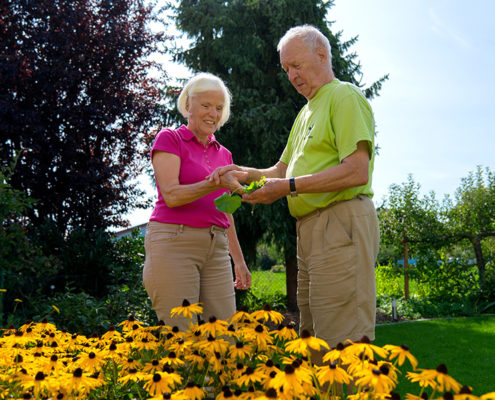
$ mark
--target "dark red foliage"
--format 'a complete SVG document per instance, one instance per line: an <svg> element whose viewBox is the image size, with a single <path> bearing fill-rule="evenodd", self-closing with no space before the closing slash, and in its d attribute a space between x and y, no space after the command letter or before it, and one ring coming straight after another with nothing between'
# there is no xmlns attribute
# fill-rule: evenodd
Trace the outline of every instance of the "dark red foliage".
<svg viewBox="0 0 495 400"><path fill-rule="evenodd" d="M24 149L11 181L12 186L39 200L29 216L36 225L47 217L56 222L59 227L81 226L88 230L122 224L121 216L130 208L145 202L144 194L130 183L140 173L142 166L140 143L142 137L160 123L158 102L160 79L151 79L148 74L153 65L148 56L158 49L165 37L149 30L149 23L157 17L155 12L141 0L6 0L0 6L0 152L2 161L10 159L17 150Z"/></svg>

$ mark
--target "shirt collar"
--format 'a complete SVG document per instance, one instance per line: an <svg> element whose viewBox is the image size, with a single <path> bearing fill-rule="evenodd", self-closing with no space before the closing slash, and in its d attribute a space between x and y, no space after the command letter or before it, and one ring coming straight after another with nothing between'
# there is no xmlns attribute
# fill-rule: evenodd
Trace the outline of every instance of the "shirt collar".
<svg viewBox="0 0 495 400"><path fill-rule="evenodd" d="M180 137L185 141L195 141L199 144L203 145L191 131L184 125L183 125L178 129L178 133L182 136ZM209 141L206 146L208 147L212 145L214 146L217 151L220 147L220 143L216 140L214 133L209 136Z"/></svg>

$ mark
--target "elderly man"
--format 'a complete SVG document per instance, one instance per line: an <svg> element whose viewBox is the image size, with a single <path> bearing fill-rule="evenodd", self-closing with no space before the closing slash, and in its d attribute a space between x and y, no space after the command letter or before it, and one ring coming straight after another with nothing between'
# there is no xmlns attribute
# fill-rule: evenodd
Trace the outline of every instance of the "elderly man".
<svg viewBox="0 0 495 400"><path fill-rule="evenodd" d="M297 220L298 291L297 296L300 313L300 333L304 330L333 346L348 339L356 341L365 336L374 339L376 297L374 267L379 245L379 231L376 211L372 202L371 180L374 157L374 118L369 104L359 89L350 83L342 82L335 78L332 68L329 40L315 27L306 25L292 28L281 39L278 45L281 65L295 89L308 100L295 120L285 149L278 163L270 168L261 170L247 167L230 166L217 170L210 179L215 179L229 169L239 169L248 173L248 181L258 180L262 175L268 178L264 187L248 195L243 195L243 201L251 203L271 203L287 195L290 212Z"/></svg>

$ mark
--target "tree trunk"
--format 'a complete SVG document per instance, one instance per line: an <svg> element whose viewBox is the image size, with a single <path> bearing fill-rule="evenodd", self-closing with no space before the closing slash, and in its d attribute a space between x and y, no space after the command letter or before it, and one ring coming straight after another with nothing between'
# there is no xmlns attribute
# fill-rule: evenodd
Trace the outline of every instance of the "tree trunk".
<svg viewBox="0 0 495 400"><path fill-rule="evenodd" d="M298 311L297 302L297 257L295 253L291 252L285 251L286 277L287 303L287 309L290 311Z"/></svg>
<svg viewBox="0 0 495 400"><path fill-rule="evenodd" d="M482 250L481 239L480 237L476 236L471 238L470 239L470 240L474 248L476 259L476 261L479 273L479 279L480 289L483 290L485 285L485 262Z"/></svg>
<svg viewBox="0 0 495 400"><path fill-rule="evenodd" d="M408 262L408 243L409 242L405 241L403 242L404 246L404 296L405 300L409 300L409 275L408 271L409 267Z"/></svg>

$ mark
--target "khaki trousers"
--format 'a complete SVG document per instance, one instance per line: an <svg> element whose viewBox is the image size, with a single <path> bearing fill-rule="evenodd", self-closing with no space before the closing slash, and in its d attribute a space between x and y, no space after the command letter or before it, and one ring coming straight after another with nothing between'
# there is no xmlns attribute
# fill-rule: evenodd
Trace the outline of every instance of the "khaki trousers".
<svg viewBox="0 0 495 400"><path fill-rule="evenodd" d="M332 347L347 339L358 341L365 334L373 341L376 315L375 263L379 246L379 227L375 208L371 200L366 196L360 195L352 200L339 202L299 219L296 225L298 246L298 304L300 312L300 332L305 329L311 334L326 341Z"/></svg>
<svg viewBox="0 0 495 400"><path fill-rule="evenodd" d="M147 228L145 239L145 248L146 254L143 272L143 283L159 320L163 320L167 325L176 326L183 331L187 329L191 321L182 317L178 318L170 318L171 309L182 305L184 299L188 300L191 304L201 302L203 307L203 314L201 318L207 321L211 315L218 319L227 320L235 311L235 296L231 263L228 248L228 242L225 229L214 226L207 228L195 228L183 225L162 223L154 221L150 221Z"/></svg>

